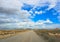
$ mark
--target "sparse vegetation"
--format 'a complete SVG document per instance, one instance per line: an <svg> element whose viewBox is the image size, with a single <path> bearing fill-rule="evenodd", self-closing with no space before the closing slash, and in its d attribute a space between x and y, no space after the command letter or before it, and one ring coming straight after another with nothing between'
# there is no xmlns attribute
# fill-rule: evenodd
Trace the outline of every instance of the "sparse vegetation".
<svg viewBox="0 0 60 42"><path fill-rule="evenodd" d="M0 39L2 39L10 37L19 33L27 31L28 30L0 30Z"/></svg>
<svg viewBox="0 0 60 42"><path fill-rule="evenodd" d="M41 30L34 30L38 35L44 37L42 38L48 41L46 42L60 42L60 29L48 30L45 29Z"/></svg>

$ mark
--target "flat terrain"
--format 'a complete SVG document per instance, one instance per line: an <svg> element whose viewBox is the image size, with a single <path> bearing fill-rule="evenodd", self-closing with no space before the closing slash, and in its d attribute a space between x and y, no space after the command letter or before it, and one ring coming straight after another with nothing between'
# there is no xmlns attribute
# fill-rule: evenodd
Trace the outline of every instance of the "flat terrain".
<svg viewBox="0 0 60 42"><path fill-rule="evenodd" d="M40 30L35 30L35 33L38 35L43 37L45 41L46 40L48 42L60 42L60 29L53 29L51 30L44 29Z"/></svg>
<svg viewBox="0 0 60 42"><path fill-rule="evenodd" d="M8 38L21 33L24 32L29 31L27 30L0 30L0 39L3 39Z"/></svg>
<svg viewBox="0 0 60 42"><path fill-rule="evenodd" d="M36 34L33 30L25 32L24 32L11 37L4 39L0 39L0 42L45 42L45 40L41 37Z"/></svg>

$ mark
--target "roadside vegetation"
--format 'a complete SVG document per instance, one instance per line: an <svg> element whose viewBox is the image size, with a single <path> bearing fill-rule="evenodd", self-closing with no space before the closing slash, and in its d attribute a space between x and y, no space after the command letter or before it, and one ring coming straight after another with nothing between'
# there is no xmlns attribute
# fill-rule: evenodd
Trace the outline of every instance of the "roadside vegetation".
<svg viewBox="0 0 60 42"><path fill-rule="evenodd" d="M2 39L10 37L23 32L27 31L28 30L21 29L17 29L15 30L0 30L0 39Z"/></svg>
<svg viewBox="0 0 60 42"><path fill-rule="evenodd" d="M60 29L50 29L52 30L42 29L40 30L39 28L38 30L34 30L37 34L38 35L44 37L42 38L48 41L46 42L60 42Z"/></svg>

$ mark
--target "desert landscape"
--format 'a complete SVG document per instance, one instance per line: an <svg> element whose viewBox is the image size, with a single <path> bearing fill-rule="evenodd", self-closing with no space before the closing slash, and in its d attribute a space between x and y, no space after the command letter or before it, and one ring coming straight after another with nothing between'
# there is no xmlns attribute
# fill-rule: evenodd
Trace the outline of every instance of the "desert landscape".
<svg viewBox="0 0 60 42"><path fill-rule="evenodd" d="M60 0L0 0L0 42L60 42Z"/></svg>
<svg viewBox="0 0 60 42"><path fill-rule="evenodd" d="M54 29L25 29L19 30L21 29L11 30L0 30L0 42L18 42L16 41L21 42L60 42L60 29L56 29L58 28Z"/></svg>

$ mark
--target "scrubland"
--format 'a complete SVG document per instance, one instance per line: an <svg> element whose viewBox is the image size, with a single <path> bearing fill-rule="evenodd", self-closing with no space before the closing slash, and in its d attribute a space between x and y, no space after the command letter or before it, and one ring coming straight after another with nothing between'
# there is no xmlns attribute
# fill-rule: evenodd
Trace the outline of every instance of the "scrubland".
<svg viewBox="0 0 60 42"><path fill-rule="evenodd" d="M10 37L23 32L28 31L26 30L0 30L0 39L2 39Z"/></svg>
<svg viewBox="0 0 60 42"><path fill-rule="evenodd" d="M39 28L38 30L34 30L37 34L38 35L40 36L48 42L60 42L60 29L52 29L48 30L46 29L42 29L40 30Z"/></svg>

